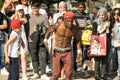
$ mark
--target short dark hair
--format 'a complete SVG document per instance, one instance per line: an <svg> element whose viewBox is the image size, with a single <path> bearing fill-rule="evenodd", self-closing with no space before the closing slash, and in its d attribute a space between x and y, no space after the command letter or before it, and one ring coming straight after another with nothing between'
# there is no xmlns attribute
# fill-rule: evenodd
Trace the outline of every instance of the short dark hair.
<svg viewBox="0 0 120 80"><path fill-rule="evenodd" d="M32 2L31 6L39 8L40 7L39 3L35 2Z"/></svg>
<svg viewBox="0 0 120 80"><path fill-rule="evenodd" d="M81 5L85 7L86 8L85 2L81 1L82 2L79 2L78 6Z"/></svg>
<svg viewBox="0 0 120 80"><path fill-rule="evenodd" d="M63 22L64 18L63 16L60 16L57 18L57 23L58 21L58 20L62 20Z"/></svg>

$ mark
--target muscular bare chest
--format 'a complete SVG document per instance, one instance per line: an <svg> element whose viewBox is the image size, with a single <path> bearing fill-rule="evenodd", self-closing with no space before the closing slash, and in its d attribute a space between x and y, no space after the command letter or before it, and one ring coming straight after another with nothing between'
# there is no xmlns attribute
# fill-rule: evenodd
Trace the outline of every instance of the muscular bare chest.
<svg viewBox="0 0 120 80"><path fill-rule="evenodd" d="M56 32L57 36L61 37L70 38L73 36L73 33L71 29L63 27L59 27L59 30L58 28Z"/></svg>

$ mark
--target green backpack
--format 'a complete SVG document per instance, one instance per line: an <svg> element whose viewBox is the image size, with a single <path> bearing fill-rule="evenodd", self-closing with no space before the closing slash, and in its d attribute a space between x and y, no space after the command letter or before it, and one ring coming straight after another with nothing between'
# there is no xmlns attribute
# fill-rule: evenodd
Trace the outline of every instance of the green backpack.
<svg viewBox="0 0 120 80"><path fill-rule="evenodd" d="M91 36L92 32L92 25L89 25L85 27L82 33L81 39L82 45L90 45Z"/></svg>

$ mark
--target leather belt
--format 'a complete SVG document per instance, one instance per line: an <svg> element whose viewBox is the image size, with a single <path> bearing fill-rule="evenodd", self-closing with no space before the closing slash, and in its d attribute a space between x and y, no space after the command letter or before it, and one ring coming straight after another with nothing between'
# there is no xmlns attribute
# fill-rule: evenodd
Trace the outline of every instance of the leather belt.
<svg viewBox="0 0 120 80"><path fill-rule="evenodd" d="M71 49L67 50L60 50L54 49L54 52L58 53L62 53L60 54L64 53L71 52Z"/></svg>

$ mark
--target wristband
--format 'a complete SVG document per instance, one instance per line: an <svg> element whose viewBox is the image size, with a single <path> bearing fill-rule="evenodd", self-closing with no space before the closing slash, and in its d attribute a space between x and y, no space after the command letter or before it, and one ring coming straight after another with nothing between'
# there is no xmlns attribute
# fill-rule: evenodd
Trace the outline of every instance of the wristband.
<svg viewBox="0 0 120 80"><path fill-rule="evenodd" d="M47 42L49 40L46 38L44 38L44 42Z"/></svg>
<svg viewBox="0 0 120 80"><path fill-rule="evenodd" d="M82 51L81 50L77 50L77 54L81 54Z"/></svg>

